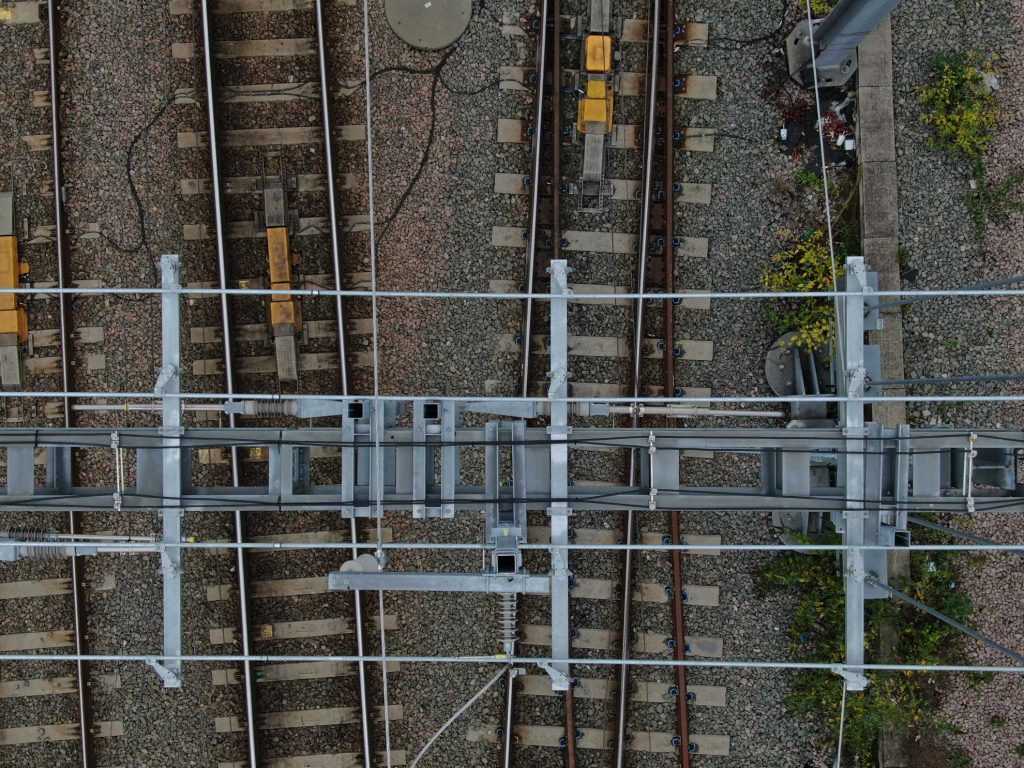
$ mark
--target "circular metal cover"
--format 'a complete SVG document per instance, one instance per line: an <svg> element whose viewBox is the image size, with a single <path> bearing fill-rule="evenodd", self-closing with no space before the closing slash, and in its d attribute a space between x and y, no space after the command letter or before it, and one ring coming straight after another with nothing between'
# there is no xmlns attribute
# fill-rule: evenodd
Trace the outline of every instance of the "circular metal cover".
<svg viewBox="0 0 1024 768"><path fill-rule="evenodd" d="M385 12L388 23L397 36L414 48L433 50L448 47L462 36L469 24L472 7L472 0L385 0Z"/></svg>

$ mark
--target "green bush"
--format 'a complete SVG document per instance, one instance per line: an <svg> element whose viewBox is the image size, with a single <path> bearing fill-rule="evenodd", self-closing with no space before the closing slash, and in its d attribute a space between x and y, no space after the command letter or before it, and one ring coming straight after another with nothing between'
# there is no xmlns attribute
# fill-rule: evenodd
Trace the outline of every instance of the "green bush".
<svg viewBox="0 0 1024 768"><path fill-rule="evenodd" d="M791 650L796 661L841 662L845 660L845 616L843 583L834 553L810 554L787 553L768 560L755 574L755 585L760 596L783 590L796 592L797 603L788 631ZM848 694L844 730L844 754L864 768L875 765L875 743L884 726L940 734L949 727L937 718L931 683L923 673L891 673L868 674L870 684L864 692ZM911 606L891 601L868 601L865 613L866 661L872 663L882 623L891 623L899 637L898 657L901 662L917 664L945 664L957 662L962 646L958 631ZM956 564L954 552L912 553L909 579L902 589L916 599L964 622L971 610L970 602L956 589ZM811 716L823 723L833 744L838 738L842 692L842 679L829 671L800 671L794 679L787 704L795 714ZM823 535L824 543L839 543L840 537L833 532Z"/></svg>
<svg viewBox="0 0 1024 768"><path fill-rule="evenodd" d="M920 119L932 129L931 145L945 150L968 165L974 175L975 187L967 193L967 207L979 233L983 233L988 221L1004 226L1011 211L1020 210L1023 205L1015 196L1024 184L1024 170L1012 169L1006 179L994 187L988 185L984 155L990 143L1000 115L996 101L986 79L994 73L991 67L976 51L941 55L933 58L930 80L918 88L919 99L925 110Z"/></svg>
<svg viewBox="0 0 1024 768"><path fill-rule="evenodd" d="M800 170L795 173L794 178L796 182L802 186L812 190L823 190L824 184L822 177L813 171L805 170Z"/></svg>
<svg viewBox="0 0 1024 768"><path fill-rule="evenodd" d="M985 79L992 71L977 52L942 54L932 60L932 75L929 82L919 87L919 97L925 111L920 119L933 130L932 143L967 161L975 169L979 166L990 142L992 133L996 126L998 113L994 97Z"/></svg>
<svg viewBox="0 0 1024 768"><path fill-rule="evenodd" d="M766 290L780 292L806 292L831 291L834 287L832 261L827 241L821 230L810 231L789 248L772 256L774 267L766 271L762 277L762 284ZM833 303L828 299L815 298L811 299L781 299L768 312L770 322L780 332L796 331L795 345L808 350L818 349L830 343L834 336L834 320ZM842 266L837 266L836 278L842 275Z"/></svg>

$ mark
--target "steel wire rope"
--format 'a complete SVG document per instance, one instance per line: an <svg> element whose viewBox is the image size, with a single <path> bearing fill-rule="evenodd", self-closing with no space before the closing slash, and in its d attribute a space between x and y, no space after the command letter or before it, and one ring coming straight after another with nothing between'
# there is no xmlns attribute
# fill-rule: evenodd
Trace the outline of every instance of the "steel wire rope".
<svg viewBox="0 0 1024 768"><path fill-rule="evenodd" d="M838 294L838 274L835 250L825 146L824 119L821 109L820 91L818 82L811 0L805 0L808 28L810 55L816 111L816 128L818 133L824 197L824 208L827 230L833 289ZM845 359L845 328L842 319L842 299L837 295L833 301L836 318L836 345L841 371L845 375L846 368Z"/></svg>
<svg viewBox="0 0 1024 768"><path fill-rule="evenodd" d="M807 670L841 671L950 672L975 672L1024 673L1024 666L992 665L940 665L883 663L850 665L834 662L813 662L742 660L705 660L641 659L633 658L626 662L633 666L649 668L685 666L699 668ZM360 657L349 655L317 655L225 654L213 655L113 654L109 655L85 654L5 653L0 658L8 662L77 661L111 662L120 660L133 662L176 661L195 663L258 661L267 663L282 662L357 662ZM448 664L478 663L535 665L546 664L568 664L580 666L617 666L623 661L616 657L582 657L518 656L510 658L503 656L433 656L393 655L387 660L401 664L423 663ZM381 663L383 656L362 656L368 662Z"/></svg>
<svg viewBox="0 0 1024 768"><path fill-rule="evenodd" d="M845 715L846 711L847 685L845 678L843 677L841 705L837 750L835 768L841 768L843 740L844 736Z"/></svg>
<svg viewBox="0 0 1024 768"><path fill-rule="evenodd" d="M501 669L474 695L459 708L431 737L420 751L410 763L408 768L415 768L419 761L442 734L467 710L485 693L507 673L511 666L509 665Z"/></svg>
<svg viewBox="0 0 1024 768"><path fill-rule="evenodd" d="M371 282L373 381L373 419L380 418L381 403L380 398L379 315L377 291L377 253L373 167L373 135L370 61L371 57L369 7L369 0L363 0L363 44L368 202L369 208L369 239ZM378 590L379 634L382 661L381 672L385 742L385 760L388 768L393 765L389 703L389 691L384 594L384 590ZM374 481L377 512L376 533L378 568L382 568L383 518L383 457L379 431L374 429Z"/></svg>
<svg viewBox="0 0 1024 768"><path fill-rule="evenodd" d="M435 498L380 500L381 507L393 510L403 510L414 504L458 504L469 510L495 503L544 503L563 502L581 505L590 502L601 502L603 506L625 509L638 508L634 505L613 500L617 497L636 495L646 496L644 488L623 488L619 490L576 497L554 497L542 495L525 497L477 498ZM1011 510L1024 504L1024 498L1007 496L973 497L975 512L970 514L962 508L968 497L953 496L924 503L907 502L902 506L909 512L928 514L956 513L960 515ZM314 510L335 510L346 504L335 499L320 501L253 501L242 498L219 496L191 496L186 501L201 503L228 503L254 511L299 512ZM838 504L843 500L839 497L810 495L745 493L724 489L720 493L711 488L683 488L673 491L682 496L719 496L725 498L740 498L820 502L824 512L833 503ZM4 495L0 494L0 505L10 509L35 508L50 509L49 504L58 501L79 501L83 499L106 499L112 497L108 491L91 494L66 494L26 499L4 505ZM763 508L755 506L713 507L709 511L759 514L769 510L767 505ZM165 497L155 494L125 494L125 500L138 499L157 502L161 505L182 497ZM892 500L865 500L867 511L892 507ZM141 514L150 512L150 507L136 507L123 510ZM709 510L690 509L690 513ZM587 510L598 514L605 510ZM189 511L196 512L201 510L185 507ZM653 511L670 512L667 508Z"/></svg>
<svg viewBox="0 0 1024 768"><path fill-rule="evenodd" d="M385 447L458 447L462 448L558 445L615 447L628 450L638 446L618 441L643 441L643 447L647 446L646 435L619 436L555 439L550 438L532 439L506 438L469 440L390 440ZM799 448L771 447L751 447L742 435L727 436L739 444L734 447L700 447L712 453L759 453L766 450L777 453L812 453L824 455L881 455L902 456L929 455L970 450L969 446L910 450L849 450L837 447L811 447ZM364 441L289 439L283 437L285 430L277 430L282 434L277 439L233 437L229 440L222 436L189 435L186 447L208 446L213 447L334 447L367 448L371 445ZM103 447L82 444L81 439L40 438L37 430L33 432L31 440L19 440L15 436L0 430L5 446L18 446L78 448ZM980 431L963 431L932 435L924 434L914 435L913 440L947 440L953 438L978 438L1001 441L1024 446L1024 439ZM778 434L770 439L780 441L834 440L838 442L899 442L901 438L864 436L842 437L809 437L797 434ZM121 433L123 439L159 439L164 437L160 431ZM154 450L179 450L174 446L128 444L124 448ZM112 430L87 428L75 433L84 436L109 436Z"/></svg>
<svg viewBox="0 0 1024 768"><path fill-rule="evenodd" d="M267 541L238 543L219 540L202 541L156 542L154 537L120 541L96 540L84 533L80 539L71 539L64 533L57 546L97 547L102 554L151 554L173 549L198 550L243 549L259 552L304 551L329 551L376 548L375 542L295 542ZM833 553L859 549L867 551L890 551L894 547L880 544L851 545L814 543L810 544L787 543L769 544L645 544L641 543L589 544L570 543L563 546L568 550L583 552L612 552L630 549L640 552L707 552L711 551L742 552ZM979 544L912 544L899 548L909 552L992 552L1024 556L1024 543L1001 543L987 540ZM412 552L435 548L441 551L480 553L494 552L494 545L476 542L386 542L382 545L385 550ZM3 545L36 549L52 547L55 541L21 540L9 537L23 534L23 529L0 530L8 535ZM525 551L548 552L551 546L547 543L526 543L519 546ZM943 530L951 538L965 538L964 531ZM917 518L911 522L928 527L928 522ZM943 515L953 514L946 512L932 512L926 514Z"/></svg>

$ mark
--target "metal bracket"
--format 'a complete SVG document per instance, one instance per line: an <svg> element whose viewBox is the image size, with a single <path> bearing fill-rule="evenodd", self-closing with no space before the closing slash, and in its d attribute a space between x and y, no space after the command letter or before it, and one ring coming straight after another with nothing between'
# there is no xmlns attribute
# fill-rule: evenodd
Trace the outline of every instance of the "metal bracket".
<svg viewBox="0 0 1024 768"><path fill-rule="evenodd" d="M548 674L552 682L552 690L561 691L568 690L571 684L571 678L567 673L557 670L550 664L546 662L541 662L538 666Z"/></svg>
<svg viewBox="0 0 1024 768"><path fill-rule="evenodd" d="M178 369L172 365L165 365L160 371L154 389L154 394L164 394L168 383L172 381L178 374Z"/></svg>
<svg viewBox="0 0 1024 768"><path fill-rule="evenodd" d="M154 670L164 683L164 687L169 688L176 688L181 687L181 676L180 671L174 671L165 666L161 663L155 660L147 660L146 663Z"/></svg>
<svg viewBox="0 0 1024 768"><path fill-rule="evenodd" d="M860 673L851 670L840 668L835 668L832 670L846 681L848 690L857 692L862 691L871 683L866 676Z"/></svg>

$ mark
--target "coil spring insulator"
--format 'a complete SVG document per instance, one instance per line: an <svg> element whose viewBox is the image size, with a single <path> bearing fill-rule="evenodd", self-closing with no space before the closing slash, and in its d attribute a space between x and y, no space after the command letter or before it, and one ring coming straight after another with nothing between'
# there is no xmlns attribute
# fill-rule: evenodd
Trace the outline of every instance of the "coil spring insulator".
<svg viewBox="0 0 1024 768"><path fill-rule="evenodd" d="M276 401L260 400L253 402L253 411L251 415L261 417L295 416L296 412L295 403L286 401Z"/></svg>
<svg viewBox="0 0 1024 768"><path fill-rule="evenodd" d="M499 606L499 633L498 640L505 647L510 648L518 641L517 624L517 599L516 594L501 594Z"/></svg>
<svg viewBox="0 0 1024 768"><path fill-rule="evenodd" d="M51 546L39 547L20 547L18 551L19 556L25 559L60 559L66 557L65 548L57 543ZM11 528L6 533L7 540L30 541L57 541L57 532L43 529L25 529Z"/></svg>

